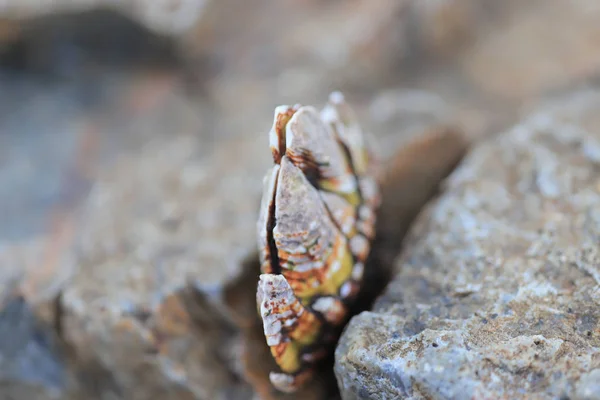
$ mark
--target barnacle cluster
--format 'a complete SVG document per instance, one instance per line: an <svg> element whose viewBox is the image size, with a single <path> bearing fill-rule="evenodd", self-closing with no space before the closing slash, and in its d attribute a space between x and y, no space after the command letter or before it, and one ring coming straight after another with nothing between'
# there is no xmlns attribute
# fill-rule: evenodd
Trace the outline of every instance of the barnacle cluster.
<svg viewBox="0 0 600 400"><path fill-rule="evenodd" d="M326 356L336 338L337 329L346 321L349 309L360 288L366 259L369 253L375 230L375 212L380 203L379 188L375 173L376 163L370 145L357 122L354 113L338 91L330 95L327 105L320 111L311 106L280 106L275 109L274 122L269 136L274 165L265 176L263 195L257 227L261 270L257 291L257 303L263 323L265 338L281 371L270 373L271 383L281 391L292 392L313 376L315 363Z"/></svg>

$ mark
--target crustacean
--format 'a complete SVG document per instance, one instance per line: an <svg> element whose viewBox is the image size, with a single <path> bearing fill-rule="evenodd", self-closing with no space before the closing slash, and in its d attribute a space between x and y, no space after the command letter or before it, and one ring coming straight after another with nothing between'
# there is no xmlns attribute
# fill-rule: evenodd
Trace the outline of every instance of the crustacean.
<svg viewBox="0 0 600 400"><path fill-rule="evenodd" d="M340 92L333 92L323 110L319 111L311 106L280 106L275 109L274 122L269 136L274 165L264 178L264 190L257 227L261 270L257 291L257 302L267 343L280 371L270 373L271 383L281 391L292 392L313 376L315 363L327 355L336 338L337 329L345 323L349 309L360 288L365 264L375 232L375 213L380 201L379 188L375 171L377 163L353 112Z"/></svg>

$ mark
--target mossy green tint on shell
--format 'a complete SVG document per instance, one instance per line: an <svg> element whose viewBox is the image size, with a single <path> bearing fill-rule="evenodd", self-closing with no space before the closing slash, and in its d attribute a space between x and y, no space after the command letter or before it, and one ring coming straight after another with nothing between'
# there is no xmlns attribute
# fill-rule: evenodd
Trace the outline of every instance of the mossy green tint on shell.
<svg viewBox="0 0 600 400"><path fill-rule="evenodd" d="M376 162L353 112L339 91L331 94L328 102L322 112L311 106L280 106L276 108L269 139L274 165L264 178L264 188L257 228L261 270L257 293L257 300L267 342L280 371L270 373L271 383L280 390L291 393L312 378L315 363L328 354L336 339L331 332L346 321L349 308L360 288L364 267L375 231L375 213L380 201L378 183L376 179Z"/></svg>

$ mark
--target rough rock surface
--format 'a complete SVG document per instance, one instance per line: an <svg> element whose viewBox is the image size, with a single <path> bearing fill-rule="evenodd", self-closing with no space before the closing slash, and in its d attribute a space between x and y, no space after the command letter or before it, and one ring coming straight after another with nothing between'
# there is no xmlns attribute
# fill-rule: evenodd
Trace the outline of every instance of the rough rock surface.
<svg viewBox="0 0 600 400"><path fill-rule="evenodd" d="M362 313L352 319L337 348L335 371L344 399L499 399L552 399L556 398L597 399L600 395L597 378L600 373L600 162L600 91L579 91L551 101L509 131L476 147L448 180L444 193L422 212L405 243L405 251L397 261L397 274L371 311Z"/></svg>
<svg viewBox="0 0 600 400"><path fill-rule="evenodd" d="M141 152L122 156L115 164L100 175L85 205L74 247L78 271L62 293L64 339L74 348L79 363L92 360L110 373L121 397L145 399L161 393L161 398L205 398L218 399L243 398L243 392L249 388L235 370L231 345L236 338L236 331L221 302L221 290L226 283L236 277L245 258L255 251L255 228L261 177L264 165L259 162L250 163L236 146L246 146L253 150L247 153L256 162L264 149L265 163L269 161L268 148L258 141L225 143L213 150L197 137L183 135L160 138L148 142ZM237 155L237 163L230 163L225 150Z"/></svg>
<svg viewBox="0 0 600 400"><path fill-rule="evenodd" d="M4 302L0 311L0 335L3 339L0 343L0 399L17 399L24 398L47 399L59 399L65 392L70 383L68 370L61 353L54 331L45 326L38 320L29 304L21 297L17 295Z"/></svg>

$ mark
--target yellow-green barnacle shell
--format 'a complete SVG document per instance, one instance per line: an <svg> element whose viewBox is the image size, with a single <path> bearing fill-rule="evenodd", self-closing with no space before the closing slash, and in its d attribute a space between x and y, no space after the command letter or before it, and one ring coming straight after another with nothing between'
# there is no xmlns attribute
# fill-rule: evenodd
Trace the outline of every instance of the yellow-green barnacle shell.
<svg viewBox="0 0 600 400"><path fill-rule="evenodd" d="M334 92L329 96L329 100L321 113L321 117L324 122L332 127L336 136L347 148L349 152L354 170L357 175L362 176L367 173L369 166L369 153L365 142L363 133L354 112L345 101L344 96L339 92Z"/></svg>
<svg viewBox="0 0 600 400"><path fill-rule="evenodd" d="M308 351L307 347L317 342L322 326L322 322L299 302L289 284L282 275L262 274L259 279L257 294L257 299L261 316L263 320L264 333L272 355L277 362L282 372L271 374L271 381L279 389L286 392L292 391L297 383L305 377L305 372L311 370L311 365L305 365L307 359L314 363L320 358L319 350Z"/></svg>
<svg viewBox="0 0 600 400"><path fill-rule="evenodd" d="M257 230L262 275L257 288L257 306L263 321L264 333L280 371L271 373L270 379L274 386L284 391L292 391L309 379L313 372L313 364L325 355L330 344L332 328L346 321L349 305L360 289L365 264L375 232L375 211L379 204L379 190L376 178L376 162L352 111L345 102L341 94L335 93L330 96L329 103L321 113L309 106L281 106L276 108L269 139L274 165L265 176Z"/></svg>
<svg viewBox="0 0 600 400"><path fill-rule="evenodd" d="M269 346L281 346L281 352L298 352L302 351L302 346L312 344L319 333L321 322L299 302L289 284L282 275L268 274L262 274L259 279L258 290L257 290L265 337ZM290 373L299 369L298 361L293 356L283 357L287 359L285 365L281 366L283 371ZM282 354L278 352L277 357L281 358Z"/></svg>
<svg viewBox="0 0 600 400"><path fill-rule="evenodd" d="M328 103L321 112L321 116L324 122L330 126L338 140L347 150L357 179L361 200L361 204L358 211L357 230L369 240L374 238L375 210L380 204L379 186L376 179L378 163L371 148L372 142L366 141L366 136L359 124L356 115L352 109L346 102L343 95L339 92L335 92L330 95Z"/></svg>
<svg viewBox="0 0 600 400"><path fill-rule="evenodd" d="M274 226L272 235L277 252L280 271L293 289L296 295L307 306L315 295L337 295L341 287L351 276L353 261L347 238L340 232L329 216L318 192L310 183L302 171L291 162L288 157L283 156L281 163L275 196Z"/></svg>
<svg viewBox="0 0 600 400"><path fill-rule="evenodd" d="M376 142L371 135L363 131L358 121L356 114L345 100L344 96L339 92L332 92L327 103L321 112L321 116L324 122L332 128L337 139L348 149L354 170L357 176L363 178L371 177L375 182L375 178L378 174L379 161L376 157L376 152L374 148ZM373 190L372 195L378 194L378 190ZM366 203L369 203L369 197L365 196Z"/></svg>
<svg viewBox="0 0 600 400"><path fill-rule="evenodd" d="M357 231L357 217L356 208L349 203L343 198L333 193L322 191L320 194L322 199L326 206L331 217L335 222L340 231L348 238L355 236Z"/></svg>

